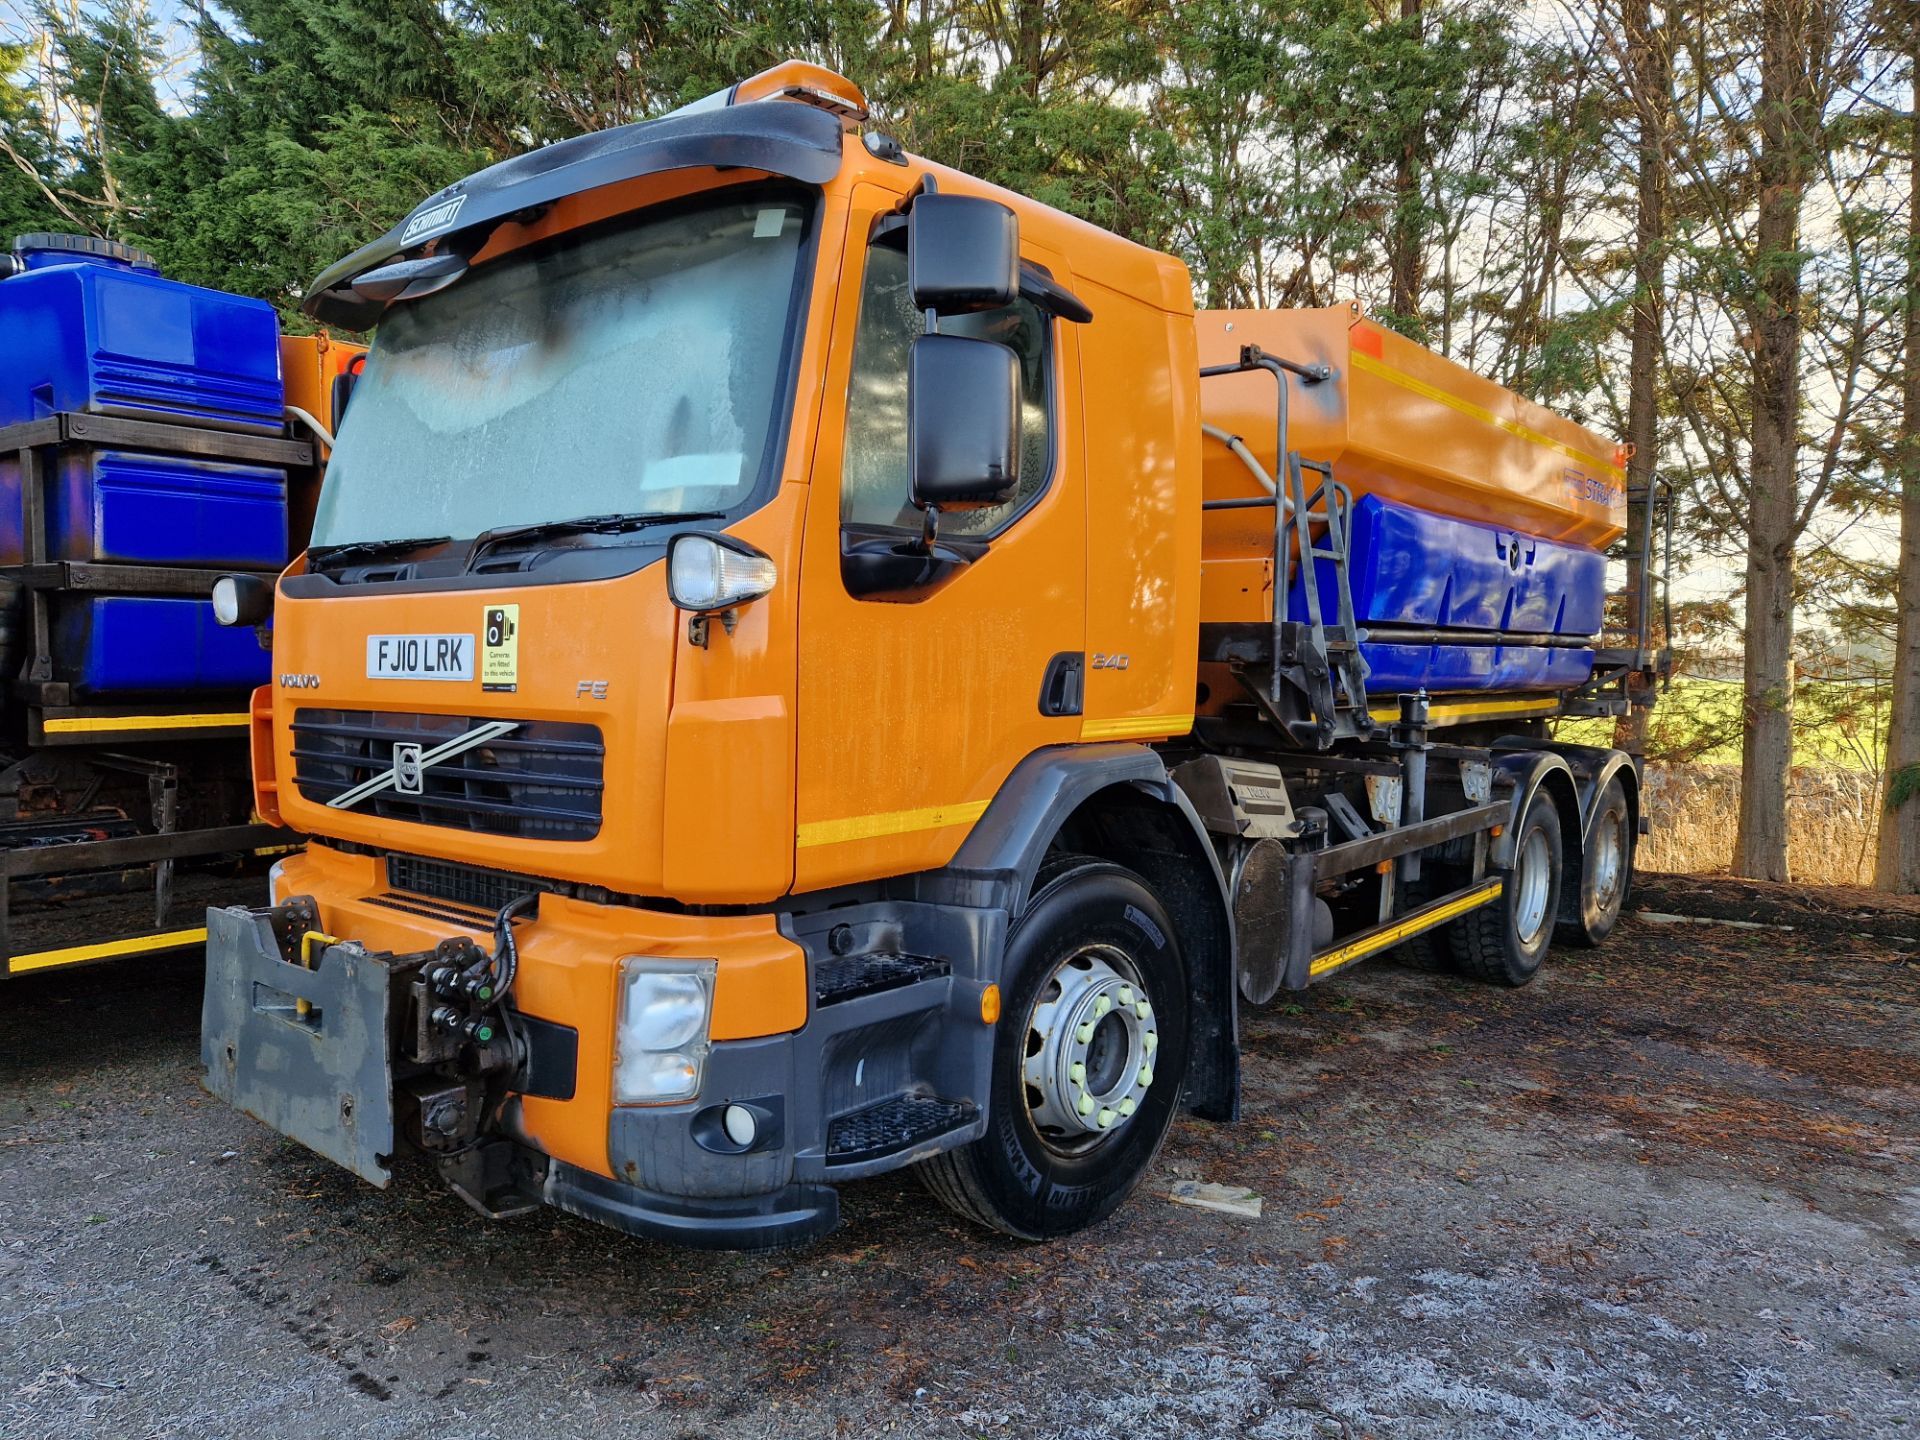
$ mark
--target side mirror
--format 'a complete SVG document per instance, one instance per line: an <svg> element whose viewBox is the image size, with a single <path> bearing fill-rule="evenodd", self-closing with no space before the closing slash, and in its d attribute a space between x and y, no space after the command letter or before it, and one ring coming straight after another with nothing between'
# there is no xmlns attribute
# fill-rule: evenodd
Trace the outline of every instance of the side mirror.
<svg viewBox="0 0 1920 1440"><path fill-rule="evenodd" d="M908 416L911 500L918 507L970 508L1000 504L1017 491L1020 448L1020 375L1018 359L1010 348L996 342L937 333L922 335L913 341L909 365Z"/></svg>
<svg viewBox="0 0 1920 1440"><path fill-rule="evenodd" d="M271 617L274 601L274 580L268 577L251 574L220 575L213 584L211 597L217 623L225 627L262 625Z"/></svg>
<svg viewBox="0 0 1920 1440"><path fill-rule="evenodd" d="M364 355L356 358L333 379L331 390L331 422L336 436L347 409L351 397L364 369Z"/></svg>
<svg viewBox="0 0 1920 1440"><path fill-rule="evenodd" d="M1013 211L999 202L979 197L922 192L913 202L909 215L908 249L910 289L915 307L944 316L996 309L1013 303L1019 292L1018 220Z"/></svg>

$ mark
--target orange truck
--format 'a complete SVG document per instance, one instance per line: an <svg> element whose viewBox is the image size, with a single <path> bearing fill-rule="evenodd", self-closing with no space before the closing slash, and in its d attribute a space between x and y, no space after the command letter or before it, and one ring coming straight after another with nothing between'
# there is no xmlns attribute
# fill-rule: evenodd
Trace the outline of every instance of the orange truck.
<svg viewBox="0 0 1920 1440"><path fill-rule="evenodd" d="M1525 983L1555 938L1596 945L1621 914L1640 825L1640 772L1626 753L1553 742L1546 722L1648 702L1661 656L1604 625L1607 554L1628 524L1622 455L1611 443L1386 331L1355 308L1198 314L1180 261L901 150L845 79L796 61L664 118L559 143L456 182L314 282L307 313L333 327L378 331L344 418L306 553L277 581L223 581L223 613L274 629L273 678L252 705L257 810L312 840L274 868L268 906L210 912L202 1057L213 1093L382 1187L408 1151L490 1217L551 1205L642 1235L715 1248L788 1244L832 1228L840 1183L911 1165L960 1214L1019 1237L1060 1236L1106 1217L1145 1175L1178 1112L1227 1121L1238 1112L1237 1010L1408 945L1499 984Z"/></svg>

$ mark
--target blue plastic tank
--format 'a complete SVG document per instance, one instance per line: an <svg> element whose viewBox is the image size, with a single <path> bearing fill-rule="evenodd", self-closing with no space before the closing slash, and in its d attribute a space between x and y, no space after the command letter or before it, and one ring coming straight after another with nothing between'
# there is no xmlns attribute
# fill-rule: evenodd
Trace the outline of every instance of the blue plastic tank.
<svg viewBox="0 0 1920 1440"><path fill-rule="evenodd" d="M286 473L277 468L82 446L61 453L46 493L47 556L54 560L204 567L283 568L288 559ZM0 565L24 561L17 456L0 452Z"/></svg>
<svg viewBox="0 0 1920 1440"><path fill-rule="evenodd" d="M283 423L284 396L275 311L264 302L166 280L149 256L125 246L82 236L38 234L17 237L11 254L0 257L0 426L71 411L278 435Z"/></svg>
<svg viewBox="0 0 1920 1440"><path fill-rule="evenodd" d="M209 601L192 598L109 595L60 595L53 604L52 633L56 678L72 686L76 699L95 700L119 694L250 689L268 681L271 659L251 627L219 627Z"/></svg>
<svg viewBox="0 0 1920 1440"><path fill-rule="evenodd" d="M1549 690L1578 687L1591 677L1595 654L1588 645L1524 643L1534 637L1556 637L1571 643L1590 639L1602 629L1606 568L1605 554L1587 546L1535 536L1516 529L1446 516L1368 494L1353 508L1349 580L1357 624L1449 632L1449 644L1399 643L1380 638L1361 644L1370 696L1412 691ZM1321 614L1329 619L1339 615L1333 568L1321 566ZM1307 619L1303 580L1296 572L1288 598L1289 619Z"/></svg>

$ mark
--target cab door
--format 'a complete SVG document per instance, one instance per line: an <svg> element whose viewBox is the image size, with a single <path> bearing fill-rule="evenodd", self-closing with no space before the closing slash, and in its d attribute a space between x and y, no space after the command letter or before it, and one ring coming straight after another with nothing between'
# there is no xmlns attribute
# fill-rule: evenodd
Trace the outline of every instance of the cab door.
<svg viewBox="0 0 1920 1440"><path fill-rule="evenodd" d="M862 242L900 197L866 184L855 192L809 500L801 584L795 889L800 891L937 867L948 862L1015 764L1039 747L1078 740L1084 673L1087 532L1076 328L1021 299L1013 306L941 325L1008 344L1020 360L1022 441L1019 484L1013 499L989 509L944 514L938 532L968 559L920 583L873 593L849 555L863 546L912 543L923 534L923 516L908 502L907 354L923 323L907 292L905 250L897 233ZM1023 241L1022 259L1072 289L1064 257Z"/></svg>

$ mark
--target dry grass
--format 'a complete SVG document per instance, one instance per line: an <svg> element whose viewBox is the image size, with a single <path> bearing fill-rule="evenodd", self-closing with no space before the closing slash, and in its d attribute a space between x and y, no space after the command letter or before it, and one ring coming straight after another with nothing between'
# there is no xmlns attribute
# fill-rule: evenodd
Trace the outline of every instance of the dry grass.
<svg viewBox="0 0 1920 1440"><path fill-rule="evenodd" d="M1789 799L1789 862L1794 880L1817 885L1867 885L1872 883L1873 848L1880 807L1877 778L1863 771L1835 766L1808 766L1795 769ZM1642 869L1668 873L1711 873L1729 869L1737 830L1739 770L1737 766L1705 764L1648 764L1648 812L1653 830L1641 842L1637 862Z"/></svg>

